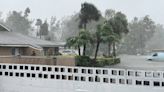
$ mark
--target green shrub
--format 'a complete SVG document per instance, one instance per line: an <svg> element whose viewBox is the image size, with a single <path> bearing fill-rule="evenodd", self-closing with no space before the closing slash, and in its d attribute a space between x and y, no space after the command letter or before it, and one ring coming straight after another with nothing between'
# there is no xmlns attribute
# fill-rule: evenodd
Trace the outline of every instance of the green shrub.
<svg viewBox="0 0 164 92"><path fill-rule="evenodd" d="M91 59L87 56L75 56L76 66L88 66L89 68L91 61Z"/></svg>
<svg viewBox="0 0 164 92"><path fill-rule="evenodd" d="M112 58L99 58L95 61L96 60L89 58L91 57L85 56L77 56L75 57L76 61L76 66L80 66L91 67L101 67L108 66L120 63L120 59L118 58L114 58L116 59Z"/></svg>

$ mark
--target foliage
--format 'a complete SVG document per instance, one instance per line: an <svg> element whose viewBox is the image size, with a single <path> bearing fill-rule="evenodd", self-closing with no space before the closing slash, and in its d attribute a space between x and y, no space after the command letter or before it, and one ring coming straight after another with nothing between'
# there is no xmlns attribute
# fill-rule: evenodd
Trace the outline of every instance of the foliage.
<svg viewBox="0 0 164 92"><path fill-rule="evenodd" d="M83 28L81 31L80 29L79 35L74 37L71 37L67 39L67 46L72 47L78 48L79 52L79 55L81 55L80 49L80 45L81 46L90 42L90 38L91 39L89 31L85 31Z"/></svg>
<svg viewBox="0 0 164 92"><path fill-rule="evenodd" d="M17 32L27 35L29 30L31 27L31 23L32 23L28 18L23 15L22 16L22 12L12 11L12 13L11 11L7 17L6 22L6 24L15 32Z"/></svg>
<svg viewBox="0 0 164 92"><path fill-rule="evenodd" d="M46 20L40 27L40 35L44 35L44 36L48 35L48 24Z"/></svg>
<svg viewBox="0 0 164 92"><path fill-rule="evenodd" d="M95 37L94 38L96 39L94 39L96 43L96 48L94 60L95 58L95 61L99 50L99 47L101 43L105 43L109 41L110 40L116 39L115 38L115 36L113 32L112 31L111 27L105 23L106 24L100 25L99 26L98 24L97 29L94 35Z"/></svg>
<svg viewBox="0 0 164 92"><path fill-rule="evenodd" d="M120 63L120 59L118 58L98 58L95 63L93 60L94 59L92 59L87 56L76 56L75 58L76 62L76 66L81 66L85 67L83 66L88 67L103 67L112 65Z"/></svg>
<svg viewBox="0 0 164 92"><path fill-rule="evenodd" d="M99 9L98 11L97 8L92 4L86 2L82 4L81 7L80 13L79 16L80 20L79 24L79 28L82 28L86 30L87 26L87 23L91 21L92 20L98 21L101 16L100 11L99 13ZM85 43L84 42L83 49L83 54L85 57L86 49L87 44Z"/></svg>
<svg viewBox="0 0 164 92"><path fill-rule="evenodd" d="M124 40L120 49L121 54L122 53L129 54L137 55L135 54L144 54L146 50L145 49L146 44L149 39L152 38L155 31L156 26L152 20L153 19L149 18L149 16L146 16L141 19L139 20L136 16L130 24L129 22L129 30L130 30L126 38L125 36L124 39L122 40Z"/></svg>
<svg viewBox="0 0 164 92"><path fill-rule="evenodd" d="M117 12L114 16L110 18L107 22L109 25L110 26L112 27L113 33L115 33L117 35L117 39L121 39L123 34L127 34L129 32L128 27L128 23L126 17L127 16L120 12ZM116 44L116 40L113 39L113 40L114 41L109 41L109 46L110 49L112 44L113 44L113 56L116 57L116 50L115 46L116 48L115 42ZM111 44L110 42L111 42L112 42Z"/></svg>
<svg viewBox="0 0 164 92"><path fill-rule="evenodd" d="M78 24L79 20L78 19L78 14L74 14L76 15L73 15L62 20L62 38L61 36L62 39L60 40L66 41L66 39L70 38L68 37L77 36L78 35L80 30L79 31Z"/></svg>
<svg viewBox="0 0 164 92"><path fill-rule="evenodd" d="M81 8L79 16L80 20L79 24L79 28L83 28L86 29L86 24L92 20L96 20L95 21L99 20L99 19L101 15L100 13L94 5L86 2L82 4L81 7Z"/></svg>

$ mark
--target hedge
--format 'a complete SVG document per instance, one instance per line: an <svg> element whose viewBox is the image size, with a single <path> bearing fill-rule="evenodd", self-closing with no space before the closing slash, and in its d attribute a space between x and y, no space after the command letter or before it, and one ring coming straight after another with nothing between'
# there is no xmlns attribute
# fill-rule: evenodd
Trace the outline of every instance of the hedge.
<svg viewBox="0 0 164 92"><path fill-rule="evenodd" d="M89 58L91 57L85 56L77 56L75 57L76 65L76 66L80 66L91 67L101 67L108 66L120 63L120 58L99 58L96 60Z"/></svg>

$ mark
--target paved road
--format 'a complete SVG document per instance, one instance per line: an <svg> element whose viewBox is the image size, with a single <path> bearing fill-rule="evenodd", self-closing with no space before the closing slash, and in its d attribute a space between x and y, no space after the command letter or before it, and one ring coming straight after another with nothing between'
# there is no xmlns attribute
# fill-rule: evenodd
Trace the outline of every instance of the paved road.
<svg viewBox="0 0 164 92"><path fill-rule="evenodd" d="M121 63L113 66L109 66L115 68L125 68L130 69L128 68L133 69L145 69L143 70L147 69L145 70L151 70L149 69L154 70L164 70L164 61L147 61L147 57L149 56L140 56L126 55L123 55L119 56L121 59Z"/></svg>

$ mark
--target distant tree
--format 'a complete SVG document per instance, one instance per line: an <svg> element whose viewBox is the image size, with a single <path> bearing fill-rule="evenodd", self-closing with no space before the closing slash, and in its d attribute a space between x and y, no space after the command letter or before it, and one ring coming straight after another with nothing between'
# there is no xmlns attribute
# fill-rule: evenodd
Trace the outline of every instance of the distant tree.
<svg viewBox="0 0 164 92"><path fill-rule="evenodd" d="M6 19L5 23L15 32L17 32L27 35L29 30L31 27L32 20L31 22L26 16L25 18L22 14L22 12L21 12L14 11L10 12Z"/></svg>
<svg viewBox="0 0 164 92"><path fill-rule="evenodd" d="M82 4L81 7L80 13L79 16L80 20L79 24L79 28L82 28L86 30L87 26L87 23L93 20L97 21L97 19L98 21L101 15L100 13L94 5L86 2ZM86 44L84 44L83 47L83 54L85 57L86 48Z"/></svg>
<svg viewBox="0 0 164 92"><path fill-rule="evenodd" d="M116 13L115 10L109 9L108 8L105 12L105 16L106 20L109 20L114 17Z"/></svg>
<svg viewBox="0 0 164 92"><path fill-rule="evenodd" d="M28 16L30 12L30 9L31 8L27 7L24 12L24 17L28 17Z"/></svg>
<svg viewBox="0 0 164 92"><path fill-rule="evenodd" d="M40 29L40 35L45 36L49 35L48 34L48 24L46 20L41 26Z"/></svg>
<svg viewBox="0 0 164 92"><path fill-rule="evenodd" d="M41 39L40 29L42 24L42 20L41 19L37 19L35 24L37 27L37 36L40 36Z"/></svg>
<svg viewBox="0 0 164 92"><path fill-rule="evenodd" d="M73 36L77 36L78 35L80 30L79 31L78 24L79 20L78 19L78 14L74 14L76 15L73 15L63 19L61 22L61 23L62 37L61 37L63 41L67 41L65 40Z"/></svg>
<svg viewBox="0 0 164 92"><path fill-rule="evenodd" d="M111 26L114 33L118 35L119 39L121 39L123 34L127 34L129 32L128 27L128 23L126 17L126 15L122 14L124 13L118 12L114 15L114 17L110 19L109 19L108 23L110 27ZM115 41L113 41L113 42L113 56L116 57L116 51L115 48L116 50L115 46L116 48Z"/></svg>
<svg viewBox="0 0 164 92"><path fill-rule="evenodd" d="M140 19L139 20L136 16L129 24L129 32L127 36L128 37L124 37L120 51L121 52L127 54L134 54L132 55L140 54L144 54L146 51L145 46L146 48L146 43L153 37L154 33L157 29L156 30L156 26L154 22L149 16L146 16L144 17Z"/></svg>

